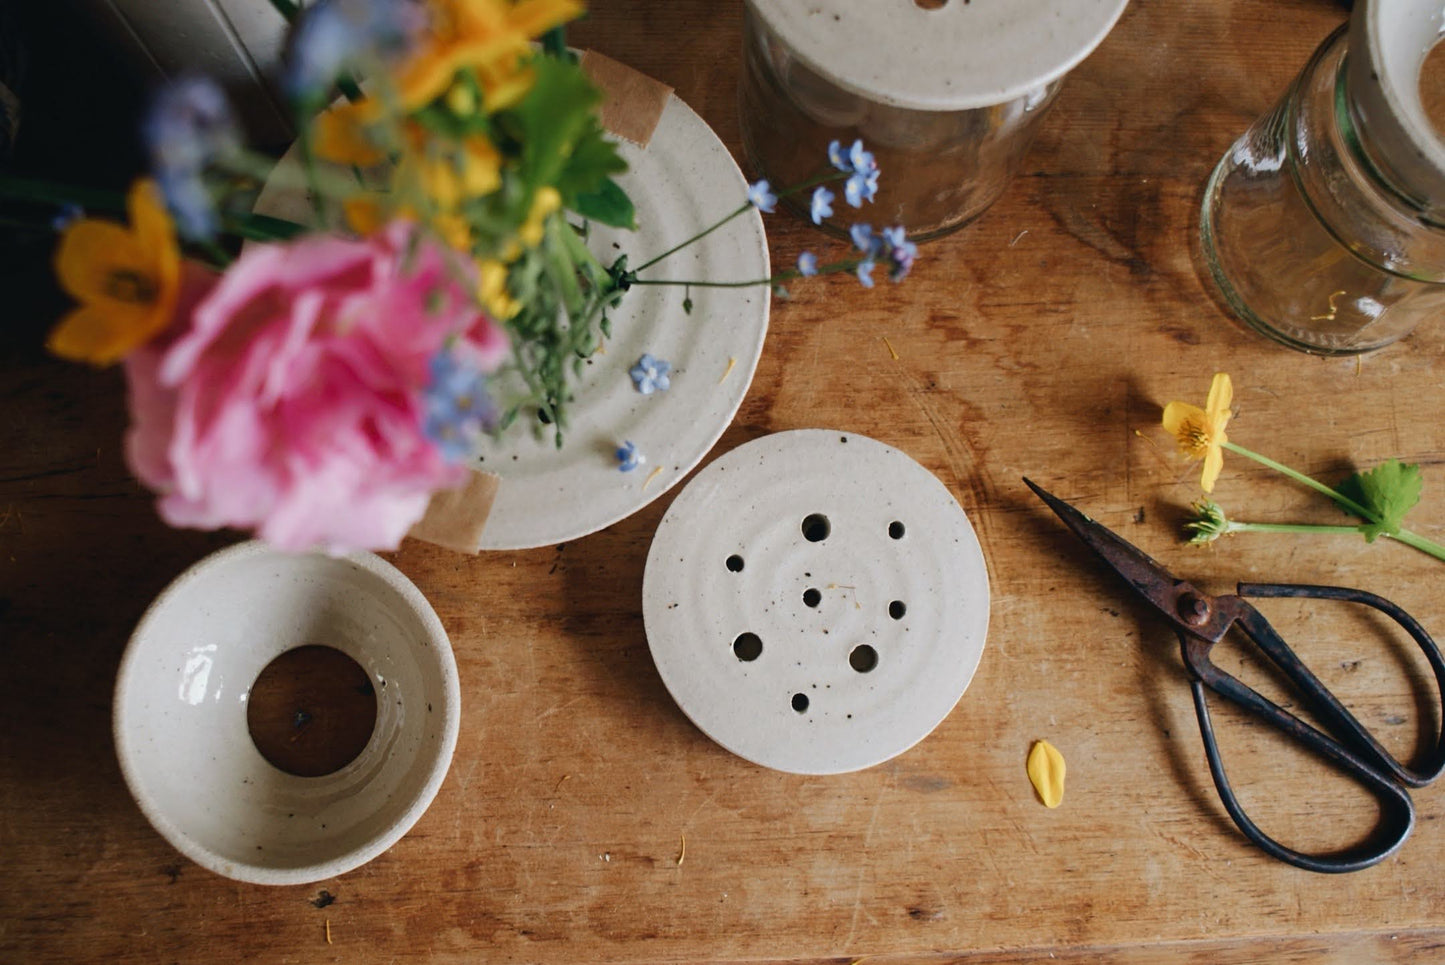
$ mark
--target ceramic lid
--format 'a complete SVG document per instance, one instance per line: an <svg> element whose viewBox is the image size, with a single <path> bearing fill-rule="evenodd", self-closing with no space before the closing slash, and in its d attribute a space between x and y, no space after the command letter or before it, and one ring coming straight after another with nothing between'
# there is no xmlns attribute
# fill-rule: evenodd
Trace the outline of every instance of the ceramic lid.
<svg viewBox="0 0 1445 965"><path fill-rule="evenodd" d="M1367 131L1371 160L1384 169L1385 177L1436 220L1445 222L1445 145L1426 114L1420 91L1422 69L1426 59L1445 31L1445 13L1439 0L1365 0L1355 7L1350 26L1349 53L1350 89L1360 125Z"/></svg>
<svg viewBox="0 0 1445 965"><path fill-rule="evenodd" d="M968 686L982 654L989 615L989 586L981 549L966 515L943 484L906 454L849 431L801 430L770 435L743 445L710 464L690 482L662 520L648 555L642 603L649 646L663 681L685 714L720 745L755 763L793 773L826 774L856 770L888 760L922 740L948 715Z"/></svg>
<svg viewBox="0 0 1445 965"><path fill-rule="evenodd" d="M1102 41L1126 7L1125 0L810 0L747 0L748 6L804 64L846 90L892 106L926 110L956 110L1011 102L1060 77L1079 63Z"/></svg>

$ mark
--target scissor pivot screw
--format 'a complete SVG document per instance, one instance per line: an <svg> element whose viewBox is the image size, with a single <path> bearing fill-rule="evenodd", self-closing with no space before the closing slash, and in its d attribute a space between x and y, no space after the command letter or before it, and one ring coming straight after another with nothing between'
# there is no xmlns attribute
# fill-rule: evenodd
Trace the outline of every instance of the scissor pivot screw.
<svg viewBox="0 0 1445 965"><path fill-rule="evenodd" d="M1210 616L1210 607L1208 601L1194 593L1185 593L1179 597L1177 604L1177 611L1183 622L1191 626L1200 626L1206 623Z"/></svg>

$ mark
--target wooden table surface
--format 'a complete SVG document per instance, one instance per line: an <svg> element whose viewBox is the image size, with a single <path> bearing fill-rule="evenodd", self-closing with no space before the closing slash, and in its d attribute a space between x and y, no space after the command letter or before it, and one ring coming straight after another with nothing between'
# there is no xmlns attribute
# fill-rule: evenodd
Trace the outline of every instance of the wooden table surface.
<svg viewBox="0 0 1445 965"><path fill-rule="evenodd" d="M1399 855L1365 872L1328 878L1285 867L1248 845L1227 818L1210 783L1173 634L1119 588L1020 483L1027 473L1212 592L1252 578L1359 585L1389 597L1444 634L1443 565L1400 545L1341 537L1239 535L1204 549L1181 545L1177 525L1199 482L1158 429L1159 406L1173 398L1202 402L1212 372L1231 372L1237 389L1232 439L1305 471L1331 476L1396 455L1424 467L1427 494L1410 523L1439 539L1445 519L1439 326L1366 358L1327 360L1281 350L1232 323L1201 279L1193 249L1201 187L1216 158L1272 101L1346 10L1326 0L1136 0L1100 49L1071 75L1016 181L978 223L925 247L911 279L863 293L848 276L795 285L792 300L775 303L762 361L746 401L713 455L774 431L821 426L869 435L911 454L952 490L978 530L992 579L992 621L981 666L962 702L927 740L887 764L847 776L803 777L768 771L730 755L694 728L672 702L649 658L641 612L642 571L651 536L677 489L607 531L559 547L467 557L411 541L389 557L433 602L454 644L465 699L460 740L442 791L413 831L372 864L316 886L270 888L230 882L181 859L149 826L126 791L111 747L110 697L120 653L143 608L182 568L239 536L167 530L122 463L123 380L45 359L39 344L47 320L14 320L34 336L7 347L0 375L0 962L853 962L1437 962L1445 956L1445 788L1418 791L1419 827ZM740 3L599 0L572 37L671 84L737 154ZM1270 606L1266 610L1390 747L1406 755L1439 719L1417 665L1363 623L1331 610ZM1269 831L1305 846L1346 845L1373 827L1374 804L1256 726L1221 708L1222 747L1246 804ZM1321 499L1231 456L1215 495L1241 517L1328 520ZM1056 811L1037 803L1023 768L1030 742L1045 737L1068 758L1068 793ZM820 241L810 227L780 213L767 222L775 264ZM1245 656L1227 652L1221 663L1254 679Z"/></svg>

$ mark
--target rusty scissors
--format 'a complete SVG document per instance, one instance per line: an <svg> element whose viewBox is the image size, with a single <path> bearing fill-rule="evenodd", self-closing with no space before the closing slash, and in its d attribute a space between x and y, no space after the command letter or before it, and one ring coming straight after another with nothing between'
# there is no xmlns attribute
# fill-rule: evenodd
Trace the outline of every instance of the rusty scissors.
<svg viewBox="0 0 1445 965"><path fill-rule="evenodd" d="M1227 812L1248 839L1275 858L1310 871L1329 873L1353 872L1379 863L1400 848L1415 826L1415 812L1407 789L1426 786L1445 770L1445 661L1431 637L1408 613L1389 601L1365 591L1328 586L1240 583L1234 595L1210 596L1171 574L1143 552L1076 509L1026 479L1025 483L1106 563L1175 627L1191 682L1194 704L1212 777ZM1422 650L1431 667L1442 699L1441 732L1413 768L1400 764L1303 663L1268 622L1245 598L1289 597L1340 600L1371 606L1400 624ZM1322 855L1299 852L1269 837L1245 814L1224 771L1205 696L1206 688L1262 719L1305 746L1366 787L1382 805L1381 819L1370 840L1344 851ZM1209 653L1231 628L1238 628L1289 679L1328 734L1281 708L1211 662Z"/></svg>

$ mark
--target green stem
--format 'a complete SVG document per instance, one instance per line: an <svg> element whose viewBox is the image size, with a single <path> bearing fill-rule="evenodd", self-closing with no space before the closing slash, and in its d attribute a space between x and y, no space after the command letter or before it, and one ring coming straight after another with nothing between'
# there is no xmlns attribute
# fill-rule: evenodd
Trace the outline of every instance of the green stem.
<svg viewBox="0 0 1445 965"><path fill-rule="evenodd" d="M12 177L0 175L0 196L18 201L61 206L67 204L75 204L85 209L112 212L125 212L125 196L121 192L70 185L47 181Z"/></svg>
<svg viewBox="0 0 1445 965"><path fill-rule="evenodd" d="M227 233L247 240L266 241L277 241L288 240L303 233L308 229L297 223L262 215L252 214L222 214L223 230Z"/></svg>
<svg viewBox="0 0 1445 965"><path fill-rule="evenodd" d="M1222 442L1222 448L1256 461L1283 474L1296 481L1328 497L1353 514L1372 522L1379 522L1378 517L1369 510L1333 489L1318 481L1269 458L1231 442Z"/></svg>
<svg viewBox="0 0 1445 965"><path fill-rule="evenodd" d="M721 288L738 288L778 283L805 276L795 269L789 269L766 278L747 281L725 282L717 282L698 280L658 279L634 279L629 283L634 286L646 285L663 286L683 286ZM818 276L854 271L863 259L854 258L820 267L813 275Z"/></svg>
<svg viewBox="0 0 1445 965"><path fill-rule="evenodd" d="M714 224L648 261L632 271L639 272L648 268L711 233L752 208L751 202L746 202Z"/></svg>
<svg viewBox="0 0 1445 965"><path fill-rule="evenodd" d="M290 24L295 22L301 12L300 6L293 0L270 0L272 7Z"/></svg>
<svg viewBox="0 0 1445 965"><path fill-rule="evenodd" d="M633 270L634 274L644 270L697 241L750 210L753 206L749 200L709 227L655 257ZM847 177L847 173L830 170L777 193L779 199L788 197L830 181L839 180ZM744 284L758 284L762 282L750 282Z"/></svg>
<svg viewBox="0 0 1445 965"><path fill-rule="evenodd" d="M565 25L559 25L552 28L542 35L541 41L544 53L553 58L561 59L567 55L566 34Z"/></svg>
<svg viewBox="0 0 1445 965"><path fill-rule="evenodd" d="M812 178L777 193L779 199L786 198L811 189L831 181L844 180L850 175L846 172L841 172L834 170L828 170Z"/></svg>
<svg viewBox="0 0 1445 965"><path fill-rule="evenodd" d="M1277 523L1259 523L1230 520L1225 525L1225 534L1245 532L1294 533L1361 534L1362 526L1316 524Z"/></svg>
<svg viewBox="0 0 1445 965"><path fill-rule="evenodd" d="M685 286L709 288L740 288L772 284L799 276L796 271L789 271L765 278L743 281L722 282L687 280L659 279L636 279L630 282L631 286Z"/></svg>
<svg viewBox="0 0 1445 965"><path fill-rule="evenodd" d="M1434 557L1445 561L1445 546L1425 538L1411 531L1402 528L1397 533L1385 535Z"/></svg>
<svg viewBox="0 0 1445 965"><path fill-rule="evenodd" d="M1237 454L1254 460L1285 475L1298 482L1325 495L1350 513L1370 522L1380 523L1379 517L1368 509L1333 489L1276 461L1231 442L1224 442L1222 447ZM1445 547L1402 527L1398 532L1382 534L1428 554L1438 559L1445 560ZM1362 531L1362 527L1330 527L1322 526L1309 530L1317 532L1336 532L1344 530ZM1243 531L1232 528L1238 526L1248 526L1257 531L1264 531L1261 527L1272 525L1277 526L1289 526L1293 524L1238 524L1230 522L1231 531ZM1301 529L1273 531L1306 531Z"/></svg>

